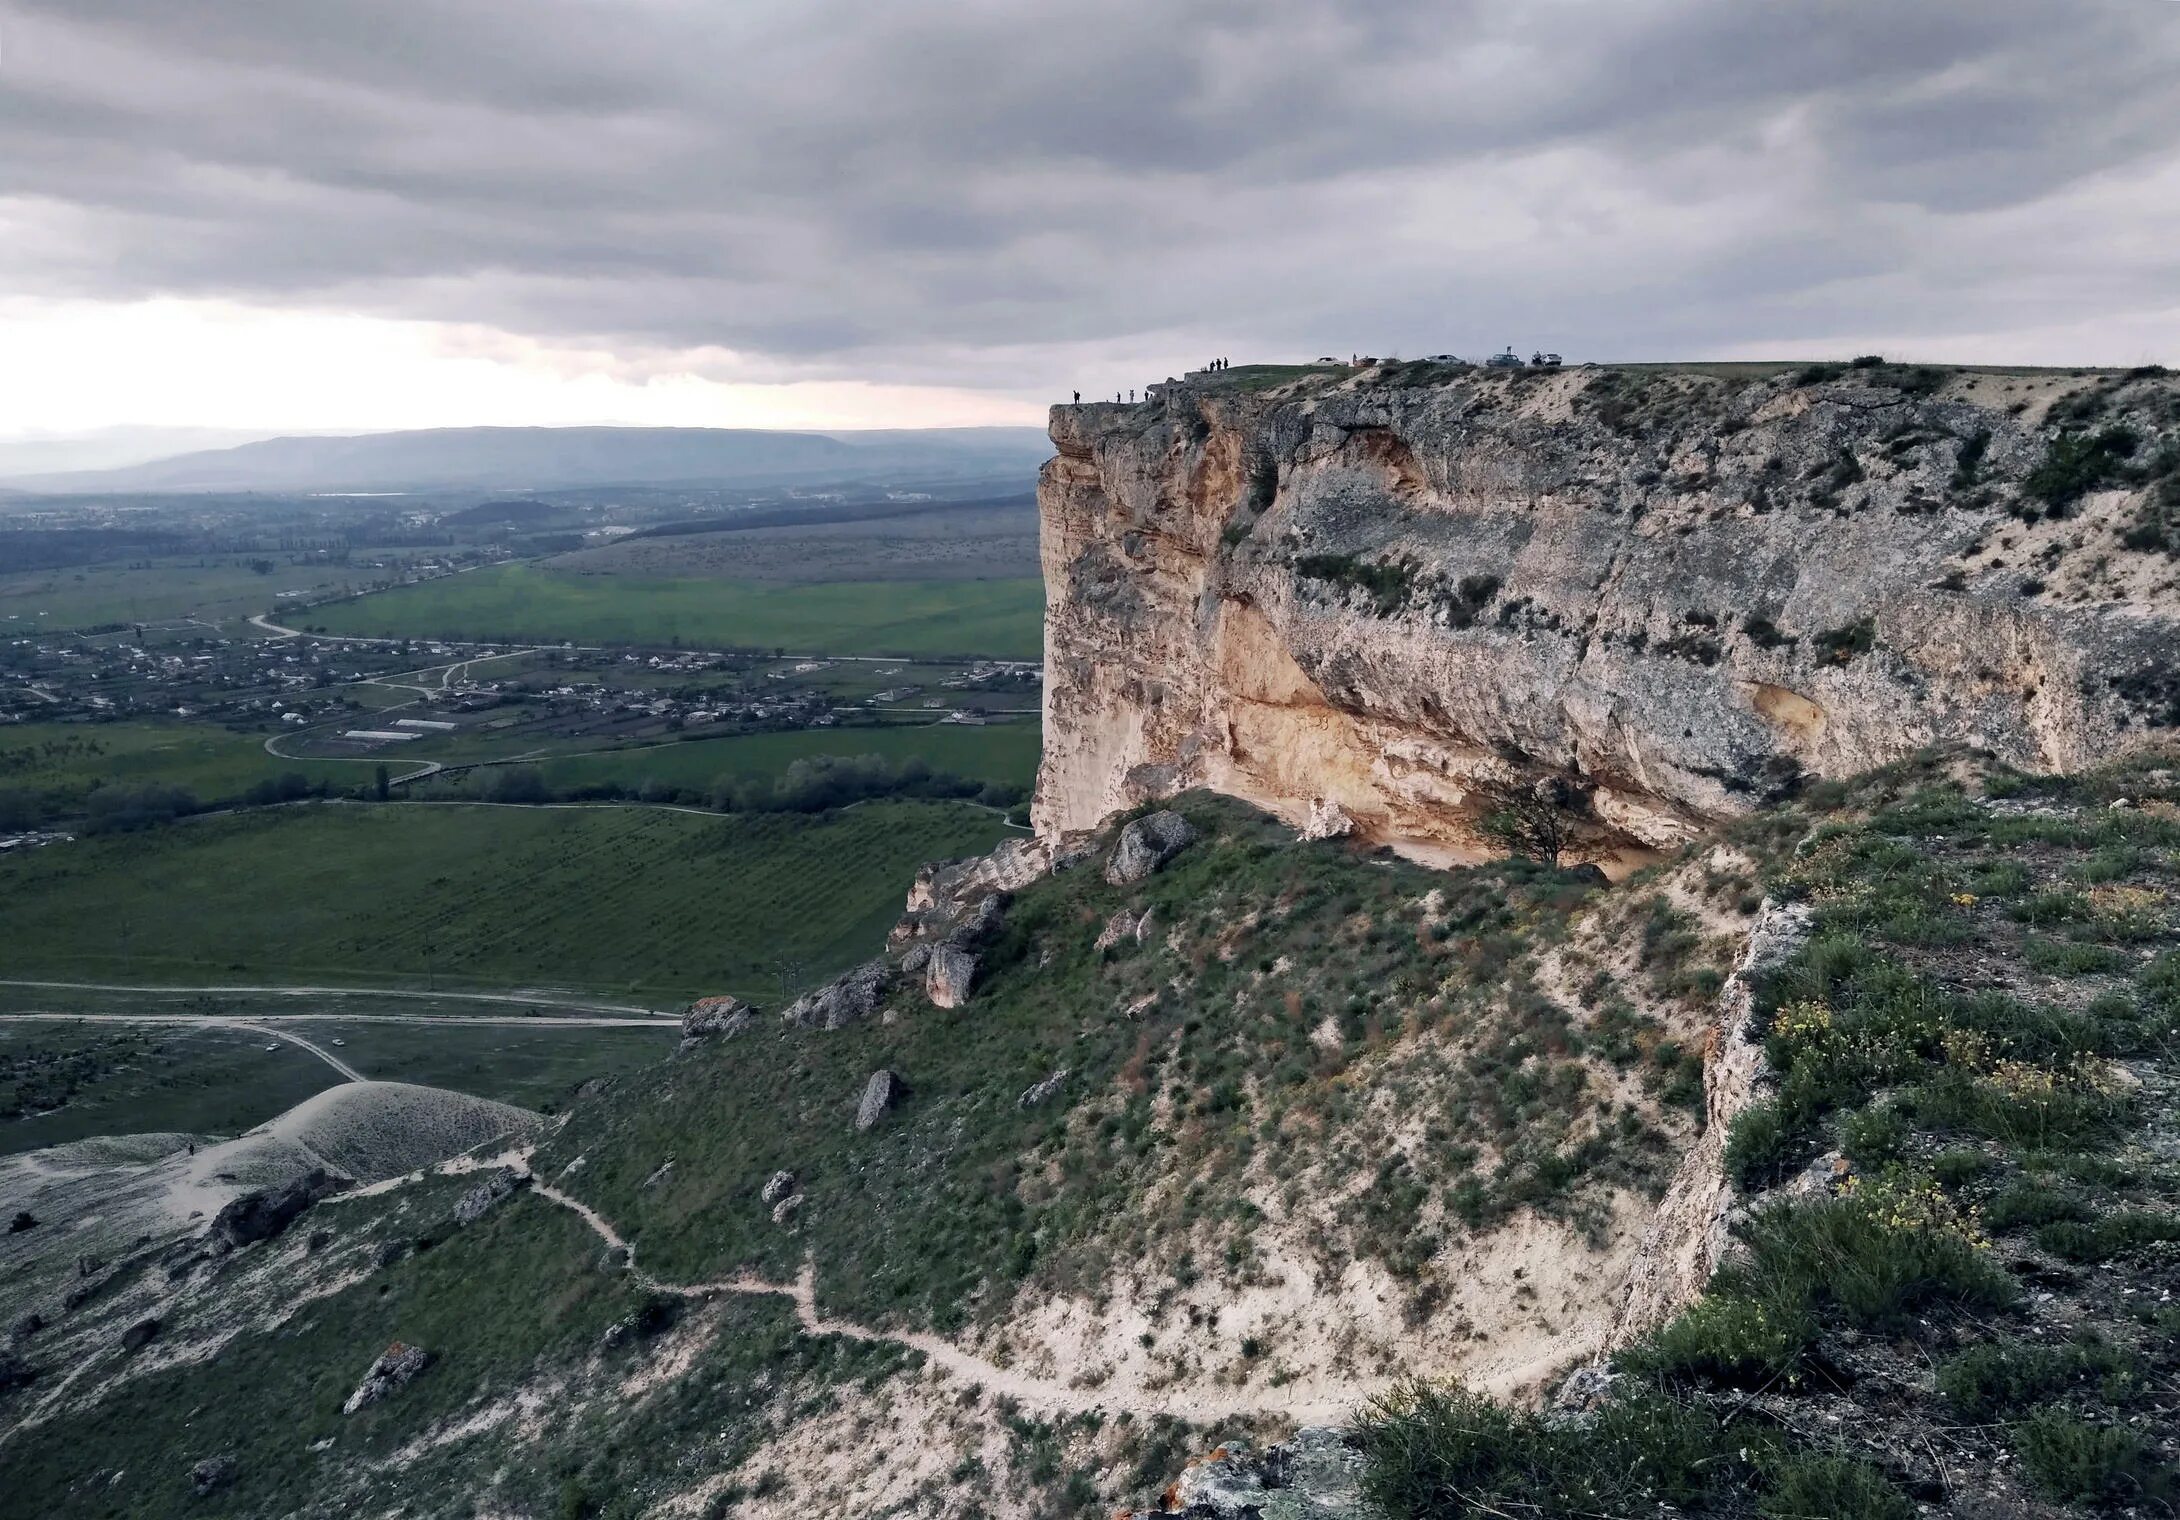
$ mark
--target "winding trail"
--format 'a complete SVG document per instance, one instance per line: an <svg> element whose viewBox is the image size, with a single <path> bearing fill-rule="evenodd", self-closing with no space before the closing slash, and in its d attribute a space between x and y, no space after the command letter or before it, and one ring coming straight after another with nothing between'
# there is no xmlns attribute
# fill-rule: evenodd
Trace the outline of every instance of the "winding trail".
<svg viewBox="0 0 2180 1520"><path fill-rule="evenodd" d="M996 1364L936 1335L917 1331L883 1330L822 1315L816 1306L816 1267L808 1259L793 1283L775 1282L746 1273L722 1280L689 1284L662 1280L638 1265L634 1248L597 1210L538 1178L532 1171L531 1192L578 1215L607 1246L626 1252L629 1275L649 1290L693 1300L732 1295L786 1298L793 1304L799 1326L807 1334L897 1345L914 1350L958 1379L1033 1409L1069 1414L1129 1412L1142 1417L1165 1415L1196 1422L1276 1416L1304 1425L1340 1422L1362 1403L1393 1385L1391 1379L1342 1386L1336 1391L1323 1387L1250 1390L1178 1386L1162 1389L1081 1386Z"/></svg>

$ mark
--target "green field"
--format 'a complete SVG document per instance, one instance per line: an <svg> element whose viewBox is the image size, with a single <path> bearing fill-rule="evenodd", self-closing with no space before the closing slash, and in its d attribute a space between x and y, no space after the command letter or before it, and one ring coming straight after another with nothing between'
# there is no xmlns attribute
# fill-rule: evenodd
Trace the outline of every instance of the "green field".
<svg viewBox="0 0 2180 1520"><path fill-rule="evenodd" d="M695 994L730 991L768 1001L876 952L921 861L987 850L1005 832L993 815L956 804L881 802L826 815L703 816L660 809L325 805L216 816L134 834L90 838L0 859L0 939L13 977L177 984L266 981L309 984L575 988L663 1006Z"/></svg>
<svg viewBox="0 0 2180 1520"><path fill-rule="evenodd" d="M0 727L0 791L23 789L52 795L74 805L100 784L157 782L187 788L203 802L237 796L254 784L290 772L309 772L309 765L267 755L261 735L237 734L209 724L129 722L92 724L31 722Z"/></svg>
<svg viewBox="0 0 2180 1520"><path fill-rule="evenodd" d="M975 780L1029 786L1035 779L1042 733L1035 721L974 727L934 724L794 730L548 758L536 767L555 792L612 781L631 788L650 780L701 791L723 777L777 776L796 760L812 756L880 756L893 761L919 757L933 769ZM491 769L471 774L489 779Z"/></svg>
<svg viewBox="0 0 2180 1520"><path fill-rule="evenodd" d="M339 565L278 565L270 575L256 574L242 557L192 556L181 559L154 559L0 575L0 636L78 627L196 617L209 622L231 621L266 611L283 591L333 595L346 586L370 580L370 574Z"/></svg>
<svg viewBox="0 0 2180 1520"><path fill-rule="evenodd" d="M355 635L530 640L543 642L779 648L796 651L896 655L982 655L1035 659L1042 647L1042 585L1038 579L777 585L704 578L651 579L629 576L569 573L526 564L510 563L315 608L296 616L308 626Z"/></svg>
<svg viewBox="0 0 2180 1520"><path fill-rule="evenodd" d="M345 1042L338 1054L373 1080L400 1081L448 1088L546 1112L562 1109L577 1087L590 1079L632 1071L667 1059L675 1048L679 1025L662 1019L657 1028L589 1028L540 1019L535 1028L461 1024L313 1021L296 1024L297 1032L322 1045L337 1037Z"/></svg>
<svg viewBox="0 0 2180 1520"><path fill-rule="evenodd" d="M0 1110L37 1109L61 1097L59 1108L0 1118L0 1154L12 1154L95 1136L168 1131L232 1136L267 1120L342 1079L316 1056L284 1041L272 1052L264 1035L245 1030L121 1025L56 1019L51 1021L0 1021ZM74 1074L61 1088L24 1080L34 1072L52 1072L58 1065ZM29 1102L32 1092L44 1092L42 1100Z"/></svg>

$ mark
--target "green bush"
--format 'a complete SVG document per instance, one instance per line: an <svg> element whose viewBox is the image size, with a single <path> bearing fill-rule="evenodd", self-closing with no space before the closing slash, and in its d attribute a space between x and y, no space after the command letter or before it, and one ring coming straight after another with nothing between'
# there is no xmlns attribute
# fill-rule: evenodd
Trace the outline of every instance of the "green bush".
<svg viewBox="0 0 2180 1520"><path fill-rule="evenodd" d="M2057 1410L2044 1410L2028 1417L2013 1429L2014 1442L2033 1481L2048 1495L2063 1502L2092 1502L2121 1499L2146 1490L2156 1474L2141 1437L2126 1428L2093 1423Z"/></svg>
<svg viewBox="0 0 2180 1520"><path fill-rule="evenodd" d="M1944 1361L1936 1371L1936 1388L1966 1418L1987 1422L2041 1404L2076 1386L2097 1379L2106 1398L2124 1398L2141 1374L2133 1356L2102 1340L2092 1339L2054 1348L2011 1341L1985 1342Z"/></svg>
<svg viewBox="0 0 2180 1520"><path fill-rule="evenodd" d="M2135 1208L2108 1213L2092 1221L2060 1221L2042 1226L2033 1237L2040 1247L2066 1260L2081 1263L2101 1262L2146 1245L2180 1240L2180 1215L2155 1210Z"/></svg>
<svg viewBox="0 0 2180 1520"><path fill-rule="evenodd" d="M2039 1226L2059 1221L2085 1219L2087 1211L2081 1203L2069 1195L2037 1183L2023 1181L2012 1184L1994 1198L1984 1213L1985 1224L1994 1232L2025 1226Z"/></svg>
<svg viewBox="0 0 2180 1520"><path fill-rule="evenodd" d="M1654 1511L1661 1506L1698 1507L1708 1493L1734 1481L1733 1463L1747 1439L1723 1430L1709 1416L1653 1394L1612 1400L1582 1425L1550 1425L1535 1413L1505 1406L1456 1386L1409 1383L1372 1402L1352 1430L1364 1458L1364 1492L1387 1514L1409 1520L1439 1520L1506 1513L1625 1514Z"/></svg>
<svg viewBox="0 0 2180 1520"><path fill-rule="evenodd" d="M1874 1172L1902 1158L1909 1139L1909 1127L1905 1118L1894 1108L1874 1106L1847 1115L1841 1124L1843 1150L1859 1172Z"/></svg>
<svg viewBox="0 0 2180 1520"><path fill-rule="evenodd" d="M1770 1489L1761 1500L1760 1513L1769 1520L1898 1520L1911 1520L1917 1513L1915 1506L1872 1465L1839 1455L1796 1454L1781 1459L1772 1468Z"/></svg>
<svg viewBox="0 0 2180 1520"><path fill-rule="evenodd" d="M1755 1101L1731 1122L1724 1150L1724 1163L1727 1174L1742 1190L1757 1190L1780 1180L1793 1169L1805 1144L1805 1134L1796 1126L1789 1123L1778 1099L1764 1098Z"/></svg>
<svg viewBox="0 0 2180 1520"><path fill-rule="evenodd" d="M2012 1304L2018 1292L2011 1278L1961 1230L1919 1215L1929 1207L1924 1192L1871 1186L1848 1198L1775 1204L1760 1210L1741 1227L1748 1259L1718 1273L1711 1291L1764 1303L1775 1313L1815 1312L1865 1329L1899 1329L1930 1308L1993 1309Z"/></svg>
<svg viewBox="0 0 2180 1520"><path fill-rule="evenodd" d="M2124 426L2113 426L2093 434L2065 433L2051 442L2045 458L2024 481L2025 495L2043 504L2051 516L2062 516L2086 494L2111 482L2140 445L2139 435Z"/></svg>
<svg viewBox="0 0 2180 1520"><path fill-rule="evenodd" d="M1630 1371L1659 1376L1694 1378L1733 1386L1758 1387L1793 1367L1818 1331L1813 1317L1800 1308L1779 1309L1752 1300L1714 1295L1705 1296L1620 1357L1620 1365Z"/></svg>

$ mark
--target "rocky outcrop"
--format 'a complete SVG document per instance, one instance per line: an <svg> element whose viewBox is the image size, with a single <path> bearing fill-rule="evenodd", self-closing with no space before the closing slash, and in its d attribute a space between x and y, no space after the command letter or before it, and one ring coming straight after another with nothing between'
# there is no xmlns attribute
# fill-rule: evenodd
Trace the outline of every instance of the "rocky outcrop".
<svg viewBox="0 0 2180 1520"><path fill-rule="evenodd" d="M942 943L931 948L925 961L924 972L926 994L933 1005L942 1008L957 1008L967 1001L975 981L978 963L975 957L966 950L954 944Z"/></svg>
<svg viewBox="0 0 2180 1520"><path fill-rule="evenodd" d="M1063 1067L1026 1089L1018 1098L1018 1106L1025 1109L1039 1106L1058 1094L1064 1085L1069 1074L1069 1069Z"/></svg>
<svg viewBox="0 0 2180 1520"><path fill-rule="evenodd" d="M734 1037L754 1026L758 1009L733 996L722 994L698 999L689 1006L682 1018L682 1042L678 1053L686 1053L705 1040Z"/></svg>
<svg viewBox="0 0 2180 1520"><path fill-rule="evenodd" d="M231 1454L222 1454L200 1460L190 1467L188 1478L194 1497L204 1498L232 1483L238 1472L237 1459Z"/></svg>
<svg viewBox="0 0 2180 1520"><path fill-rule="evenodd" d="M882 1069L871 1074L864 1087L857 1109L855 1128L859 1133L868 1131L907 1098L908 1090L905 1080L891 1070Z"/></svg>
<svg viewBox="0 0 2180 1520"><path fill-rule="evenodd" d="M350 1185L345 1179L337 1178L319 1167L277 1188L253 1190L231 1200L214 1216L207 1242L215 1253L224 1254L249 1244L276 1238L316 1202Z"/></svg>
<svg viewBox="0 0 2180 1520"><path fill-rule="evenodd" d="M452 1211L455 1224L466 1226L475 1223L499 1204L531 1184L532 1179L529 1172L512 1168L499 1168L486 1180L463 1195L456 1203Z"/></svg>
<svg viewBox="0 0 2180 1520"><path fill-rule="evenodd" d="M760 1201L769 1208L796 1191L796 1178L792 1172L785 1170L777 1170L770 1176L760 1190Z"/></svg>
<svg viewBox="0 0 2180 1520"><path fill-rule="evenodd" d="M837 1030L868 1017L881 1004L892 983L892 969L884 959L877 959L854 968L822 987L795 1000L782 1014L783 1021L794 1026L824 1030Z"/></svg>
<svg viewBox="0 0 2180 1520"><path fill-rule="evenodd" d="M340 1407L343 1415L350 1415L369 1405L382 1401L405 1387L428 1369L434 1360L433 1354L421 1347L395 1340L376 1358L357 1387Z"/></svg>
<svg viewBox="0 0 2180 1520"><path fill-rule="evenodd" d="M1300 1430L1289 1440L1256 1453L1246 1441L1228 1441L1190 1462L1168 1489L1159 1513L1196 1520L1366 1520L1379 1514L1362 1493L1363 1459L1339 1429L1314 1425Z"/></svg>
<svg viewBox="0 0 2180 1520"><path fill-rule="evenodd" d="M1120 886L1135 885L1154 873L1194 838L1194 830L1182 816L1172 811L1159 811L1131 821L1121 830L1106 864L1104 877L1109 885Z"/></svg>
<svg viewBox="0 0 2180 1520"><path fill-rule="evenodd" d="M1853 774L1929 745L1967 741L2032 770L2069 770L2180 723L2180 586L2162 539L2141 527L2153 496L2180 498L2180 455L2160 448L2180 386L2164 375L2010 374L1867 367L1810 373L1576 370L1546 373L1383 365L1256 392L1201 382L1163 387L1147 404L1056 407L1039 495L1048 610L1044 756L1033 812L1041 840L1056 841L1123 810L1197 786L1232 794L1319 833L1343 830L1440 863L1502 852L1479 825L1502 790L1549 778L1567 784L1578 816L1576 859L1668 846L1816 776ZM2085 451L2059 438L2112 440Z"/></svg>
<svg viewBox="0 0 2180 1520"><path fill-rule="evenodd" d="M1756 984L1792 956L1808 936L1810 912L1798 904L1778 904L1766 899L1739 962L1718 996L1718 1015L1704 1053L1705 1129L1682 1159L1647 1226L1629 1273L1625 1299L1607 1341L1608 1349L1628 1345L1693 1301L1707 1285L1725 1250L1734 1191L1724 1167L1724 1147L1734 1120L1753 1102L1765 1066L1763 1048L1751 1024Z"/></svg>

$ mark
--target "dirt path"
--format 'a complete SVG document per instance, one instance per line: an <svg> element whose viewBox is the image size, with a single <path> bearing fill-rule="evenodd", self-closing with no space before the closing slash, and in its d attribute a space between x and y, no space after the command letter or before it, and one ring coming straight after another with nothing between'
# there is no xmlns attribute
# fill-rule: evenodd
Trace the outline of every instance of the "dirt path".
<svg viewBox="0 0 2180 1520"><path fill-rule="evenodd" d="M298 1034L257 1023L234 1020L208 1020L203 1021L215 1027L223 1026L262 1034L269 1038L292 1044L316 1056L349 1081L362 1082L369 1080L364 1074L325 1048Z"/></svg>
<svg viewBox="0 0 2180 1520"><path fill-rule="evenodd" d="M628 1273L648 1289L689 1299L733 1295L787 1298L793 1303L798 1323L805 1333L904 1346L955 1377L1036 1410L1071 1414L1128 1412L1145 1417L1164 1415L1195 1421L1275 1416L1306 1424L1336 1423L1390 1383L1357 1385L1334 1391L1323 1387L1247 1390L1178 1386L1168 1389L1083 1386L1002 1366L937 1336L921 1332L876 1329L850 1321L826 1317L816 1308L816 1265L808 1260L793 1283L777 1283L745 1273L728 1279L693 1284L664 1281L639 1266L634 1249L598 1211L534 1176L531 1191L579 1216L608 1246L628 1252Z"/></svg>

